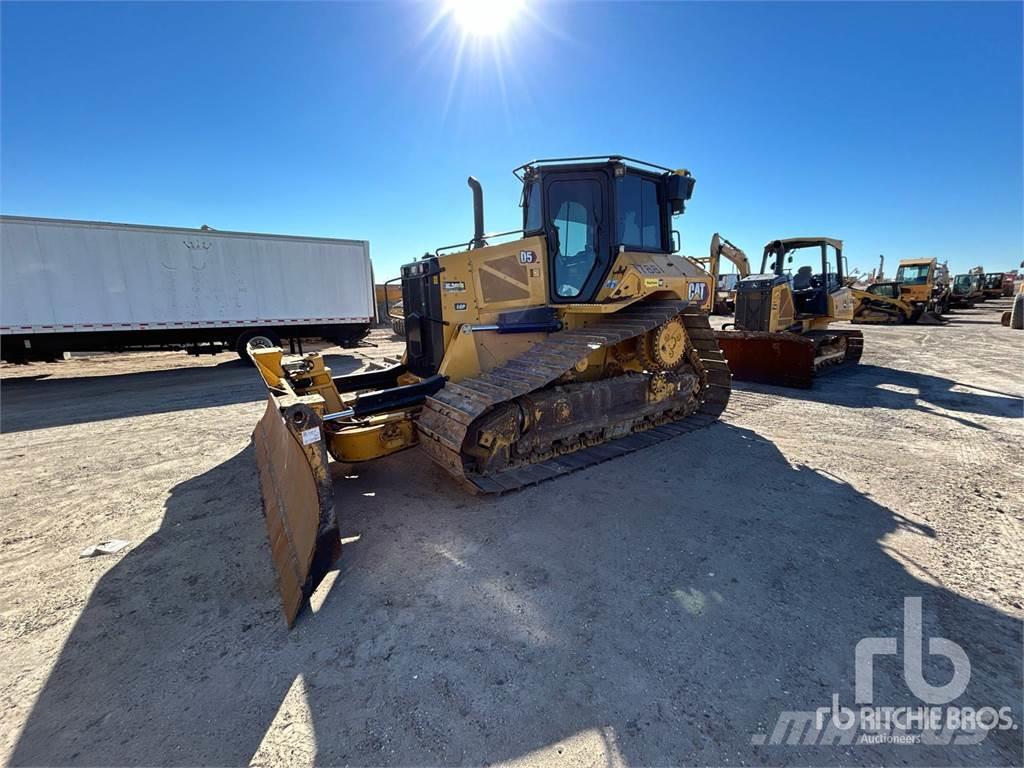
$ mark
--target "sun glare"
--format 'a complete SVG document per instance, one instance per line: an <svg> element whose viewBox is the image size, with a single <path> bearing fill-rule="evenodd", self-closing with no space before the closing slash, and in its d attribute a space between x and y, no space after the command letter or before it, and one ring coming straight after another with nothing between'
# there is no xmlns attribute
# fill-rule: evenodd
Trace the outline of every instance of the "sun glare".
<svg viewBox="0 0 1024 768"><path fill-rule="evenodd" d="M522 10L524 4L523 0L446 0L445 11L452 16L465 35L477 37L498 36L510 26Z"/></svg>

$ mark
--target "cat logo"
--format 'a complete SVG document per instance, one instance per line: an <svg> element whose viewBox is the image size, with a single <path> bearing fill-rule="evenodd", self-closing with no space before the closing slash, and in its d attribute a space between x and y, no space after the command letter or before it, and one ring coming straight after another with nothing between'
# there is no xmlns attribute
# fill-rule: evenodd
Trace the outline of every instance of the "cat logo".
<svg viewBox="0 0 1024 768"><path fill-rule="evenodd" d="M699 304L703 304L707 297L707 287L705 283L701 282L691 282L688 286L688 299Z"/></svg>

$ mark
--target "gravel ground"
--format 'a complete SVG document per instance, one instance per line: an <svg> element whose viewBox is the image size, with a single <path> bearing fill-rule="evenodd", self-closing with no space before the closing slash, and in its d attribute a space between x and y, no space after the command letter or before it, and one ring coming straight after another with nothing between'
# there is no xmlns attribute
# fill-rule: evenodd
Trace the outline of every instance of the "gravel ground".
<svg viewBox="0 0 1024 768"><path fill-rule="evenodd" d="M740 384L721 424L502 499L470 497L415 450L336 473L336 496L346 547L340 571L314 596L314 608L289 632L282 619L265 537L249 436L266 403L257 374L228 355L198 359L167 352L96 356L3 370L0 448L0 756L6 764L138 765L548 763L607 766L652 764L1021 765L1024 527L1021 460L1024 335L998 325L1001 302L958 313L942 327L867 327L863 365L823 377L810 392ZM972 677L956 706L1009 706L1018 729L992 732L978 744L771 744L780 713L854 702L854 648L866 636L902 638L904 597L921 597L925 636L948 638L964 648ZM875 662L874 705L916 707L898 654ZM378 331L379 348L328 357L335 372L349 372L402 346ZM133 542L118 555L79 560L81 549L112 537ZM935 686L951 678L950 663L926 653L924 676Z"/></svg>

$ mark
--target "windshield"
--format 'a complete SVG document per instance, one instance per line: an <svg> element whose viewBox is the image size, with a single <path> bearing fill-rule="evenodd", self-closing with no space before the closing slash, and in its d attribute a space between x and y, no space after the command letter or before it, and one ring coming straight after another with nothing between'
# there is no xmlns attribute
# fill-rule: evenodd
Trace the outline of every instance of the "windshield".
<svg viewBox="0 0 1024 768"><path fill-rule="evenodd" d="M597 260L597 241L602 207L601 185L595 178L552 182L548 191L548 206L552 216L550 225L557 233L556 251L553 258L555 292L561 298L573 298L579 295Z"/></svg>
<svg viewBox="0 0 1024 768"><path fill-rule="evenodd" d="M626 174L616 179L617 210L617 242L629 248L663 251L661 211L658 201L658 186L653 180L632 174Z"/></svg>
<svg viewBox="0 0 1024 768"><path fill-rule="evenodd" d="M991 273L986 275L986 287L991 288L1001 288L1003 280L1002 273Z"/></svg>
<svg viewBox="0 0 1024 768"><path fill-rule="evenodd" d="M868 286L868 292L875 295L883 296L893 298L899 298L899 293L896 284L892 283L879 283Z"/></svg>
<svg viewBox="0 0 1024 768"><path fill-rule="evenodd" d="M924 264L922 265L911 265L899 266L897 274L897 281L909 285L918 285L927 284L930 264Z"/></svg>
<svg viewBox="0 0 1024 768"><path fill-rule="evenodd" d="M969 289L971 281L971 276L966 274L956 276L954 280L954 288L964 290Z"/></svg>
<svg viewBox="0 0 1024 768"><path fill-rule="evenodd" d="M781 264L777 264L777 252L770 250L765 252L762 262L762 272L773 272L790 276L795 291L817 289L825 287L830 290L839 285L838 272L831 271L838 259L835 247L827 244L814 244L791 249L786 252ZM823 248L827 271L822 275Z"/></svg>

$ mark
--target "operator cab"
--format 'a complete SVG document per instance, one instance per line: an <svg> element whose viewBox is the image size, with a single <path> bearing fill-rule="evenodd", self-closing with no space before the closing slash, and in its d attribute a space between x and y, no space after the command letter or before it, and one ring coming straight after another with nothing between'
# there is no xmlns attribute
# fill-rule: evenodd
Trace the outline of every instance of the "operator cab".
<svg viewBox="0 0 1024 768"><path fill-rule="evenodd" d="M955 276L953 283L952 289L954 293L966 295L967 293L971 292L974 287L975 276L970 274L960 274Z"/></svg>
<svg viewBox="0 0 1024 768"><path fill-rule="evenodd" d="M672 217L683 213L686 201L691 197L695 181L687 170L678 171L621 156L601 156L531 161L513 171L523 184L522 203L524 237L542 235L547 240L549 261L549 293L552 303L586 303L592 301L605 281L617 254L622 251L668 254L676 252L676 236L671 225Z"/></svg>
<svg viewBox="0 0 1024 768"><path fill-rule="evenodd" d="M829 238L793 238L772 241L765 245L762 260L761 273L773 273L776 277L787 277L791 282L796 318L828 316L829 312L828 305L828 295L843 286L842 241ZM794 256L798 256L798 264L794 273L793 268Z"/></svg>
<svg viewBox="0 0 1024 768"><path fill-rule="evenodd" d="M603 156L533 160L513 170L522 183L523 230L485 235L482 188L473 176L467 180L473 192L474 236L470 241L443 248L401 268L402 299L405 316L407 369L418 376L434 375L444 357L446 320L443 316L442 283L442 250L487 248L489 238L521 233L522 238L544 236L547 246L550 303L591 303L604 284L620 250L666 254L677 252L676 234L671 227L672 216L682 214L696 182L687 170L677 171L622 156Z"/></svg>

